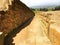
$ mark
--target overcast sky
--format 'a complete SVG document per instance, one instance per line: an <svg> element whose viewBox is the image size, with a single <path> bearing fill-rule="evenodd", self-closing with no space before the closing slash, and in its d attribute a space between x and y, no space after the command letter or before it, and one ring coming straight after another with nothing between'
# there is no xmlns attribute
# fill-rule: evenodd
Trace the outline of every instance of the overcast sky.
<svg viewBox="0 0 60 45"><path fill-rule="evenodd" d="M22 2L26 4L26 5L30 7L34 6L38 6L41 5L39 6L44 5L60 5L60 0L21 0Z"/></svg>

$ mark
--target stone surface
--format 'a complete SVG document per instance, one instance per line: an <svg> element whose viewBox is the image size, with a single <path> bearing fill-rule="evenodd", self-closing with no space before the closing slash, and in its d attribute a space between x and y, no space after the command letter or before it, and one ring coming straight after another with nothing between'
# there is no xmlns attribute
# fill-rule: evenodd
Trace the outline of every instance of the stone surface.
<svg viewBox="0 0 60 45"><path fill-rule="evenodd" d="M14 0L0 0L0 11L7 11L9 9L9 5L12 5L12 1Z"/></svg>
<svg viewBox="0 0 60 45"><path fill-rule="evenodd" d="M31 18L34 17L35 14L34 13L32 10L29 9L25 4L23 4L20 0L15 0L12 2L12 0L0 0L0 32L2 32L2 34L0 33L1 35L3 35L3 37L2 36L0 36L0 45L3 45L4 44L4 40L3 40L5 38L5 36L7 36L9 32L9 33L12 31L16 28L24 24L23 23L24 23ZM12 4L11 4L12 3ZM2 39L1 39L2 38Z"/></svg>
<svg viewBox="0 0 60 45"><path fill-rule="evenodd" d="M31 11L33 10L31 10L24 4L18 0L14 0L13 4L11 5L10 6L8 11L4 12L5 11L0 11L0 32L3 32L4 34L7 33L11 32L11 31L19 26L20 26L25 22L31 18L34 17L34 13Z"/></svg>

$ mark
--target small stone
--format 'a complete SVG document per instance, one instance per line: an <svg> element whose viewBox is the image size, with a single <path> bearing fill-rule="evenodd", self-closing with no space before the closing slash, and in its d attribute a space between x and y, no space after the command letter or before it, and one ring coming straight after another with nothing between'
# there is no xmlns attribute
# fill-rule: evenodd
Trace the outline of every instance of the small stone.
<svg viewBox="0 0 60 45"><path fill-rule="evenodd" d="M4 34L2 33L4 32L0 32L0 35Z"/></svg>

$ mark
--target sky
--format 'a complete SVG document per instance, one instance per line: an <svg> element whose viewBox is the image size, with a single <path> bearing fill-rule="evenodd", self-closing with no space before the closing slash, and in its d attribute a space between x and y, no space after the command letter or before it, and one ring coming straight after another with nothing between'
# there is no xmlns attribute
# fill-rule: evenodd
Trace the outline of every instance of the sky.
<svg viewBox="0 0 60 45"><path fill-rule="evenodd" d="M48 5L60 5L60 0L20 0L28 6L28 7L37 6Z"/></svg>

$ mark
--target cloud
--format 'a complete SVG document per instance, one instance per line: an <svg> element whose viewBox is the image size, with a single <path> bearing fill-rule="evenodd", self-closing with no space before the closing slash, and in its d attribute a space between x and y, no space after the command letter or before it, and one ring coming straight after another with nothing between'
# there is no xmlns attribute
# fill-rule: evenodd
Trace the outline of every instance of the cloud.
<svg viewBox="0 0 60 45"><path fill-rule="evenodd" d="M60 0L21 0L22 2L26 4L26 5L30 7L31 6L41 5L39 6L43 5L46 5L50 4L48 5L53 4L60 4Z"/></svg>

